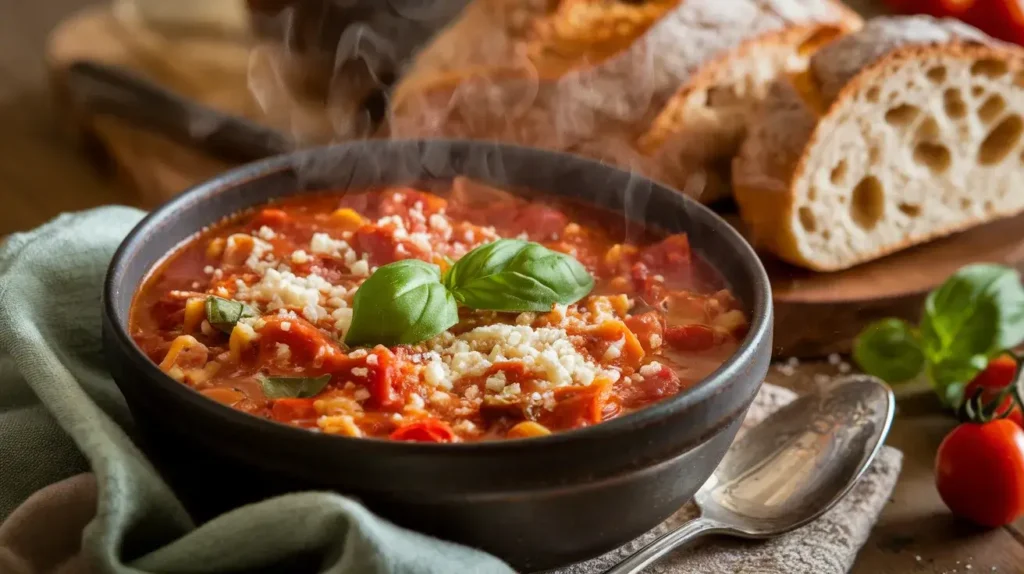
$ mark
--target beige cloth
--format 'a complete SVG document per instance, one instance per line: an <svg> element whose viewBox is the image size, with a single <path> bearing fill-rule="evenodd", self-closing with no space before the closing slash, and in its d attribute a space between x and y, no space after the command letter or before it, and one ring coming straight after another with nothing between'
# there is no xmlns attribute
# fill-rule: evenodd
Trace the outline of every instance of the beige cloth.
<svg viewBox="0 0 1024 574"><path fill-rule="evenodd" d="M746 574L840 574L848 571L894 487L903 458L899 451L886 446L864 477L839 505L816 522L791 533L766 542L745 542L720 538L708 540L689 550L680 551L647 569L653 574L727 573ZM80 553L82 530L96 511L96 485L92 474L82 474L51 485L32 496L0 526L0 574L92 574L87 558ZM674 525L694 515L694 509L688 505L666 523L644 536L603 557L559 570L556 574L597 574ZM793 392L766 384L755 400L744 423L744 429L754 426L773 411L794 398Z"/></svg>

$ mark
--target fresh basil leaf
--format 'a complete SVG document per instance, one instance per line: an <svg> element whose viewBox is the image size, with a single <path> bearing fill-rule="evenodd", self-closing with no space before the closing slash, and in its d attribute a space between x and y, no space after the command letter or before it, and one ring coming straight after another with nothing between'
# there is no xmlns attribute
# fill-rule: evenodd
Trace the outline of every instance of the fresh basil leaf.
<svg viewBox="0 0 1024 574"><path fill-rule="evenodd" d="M229 334L240 319L258 317L259 313L252 307L241 302L235 301L214 296L209 296L205 303L206 319L212 327Z"/></svg>
<svg viewBox="0 0 1024 574"><path fill-rule="evenodd" d="M375 344L392 345L416 343L439 334L458 322L458 310L455 298L441 283L440 269L436 266L416 259L408 259L381 266L359 287L353 299L353 318L344 342L350 345L368 345Z"/></svg>
<svg viewBox="0 0 1024 574"><path fill-rule="evenodd" d="M952 276L941 286L927 297L921 325L922 346L929 361L935 364L952 359L963 362L977 355L989 357L1019 344L1024 338L1024 288L1016 271L1007 267L989 264L979 264L965 267Z"/></svg>
<svg viewBox="0 0 1024 574"><path fill-rule="evenodd" d="M552 305L573 303L584 297L593 289L594 281L582 264L571 256L548 249L540 244L514 239L501 239L474 249L456 262L445 275L444 281L458 302L472 308L500 311L549 311Z"/></svg>
<svg viewBox="0 0 1024 574"><path fill-rule="evenodd" d="M881 320L871 324L859 334L854 344L853 357L861 369L890 383L896 383L913 379L921 373L925 365L925 358L917 336L912 327L904 321L890 318Z"/></svg>
<svg viewBox="0 0 1024 574"><path fill-rule="evenodd" d="M331 375L326 374L316 377L292 377L259 375L258 380L267 399L295 398L310 398L319 394L331 379Z"/></svg>
<svg viewBox="0 0 1024 574"><path fill-rule="evenodd" d="M968 383L979 373L986 368L989 358L984 355L976 355L971 357L961 358L950 358L936 364L928 365L928 377L941 400L948 406L957 407L962 403L964 391Z"/></svg>

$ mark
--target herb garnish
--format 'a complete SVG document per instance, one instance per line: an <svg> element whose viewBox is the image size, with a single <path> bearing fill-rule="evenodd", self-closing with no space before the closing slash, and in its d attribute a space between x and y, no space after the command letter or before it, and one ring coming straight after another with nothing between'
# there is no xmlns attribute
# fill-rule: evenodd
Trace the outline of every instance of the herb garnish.
<svg viewBox="0 0 1024 574"><path fill-rule="evenodd" d="M331 379L331 375L326 374L318 377L296 377L260 375L257 377L265 395L269 399L294 398L310 398L318 395Z"/></svg>
<svg viewBox="0 0 1024 574"><path fill-rule="evenodd" d="M886 319L869 325L856 339L853 357L864 371L892 383L906 381L924 374L946 405L957 407L962 403L964 386L987 365L989 360L1024 341L1024 291L1019 274L1012 268L990 264L977 264L962 268L926 298L921 321L917 328L902 320Z"/></svg>
<svg viewBox="0 0 1024 574"><path fill-rule="evenodd" d="M258 317L259 313L252 307L240 302L210 295L205 302L205 311L207 320L212 327L229 334L240 319Z"/></svg>
<svg viewBox="0 0 1024 574"><path fill-rule="evenodd" d="M551 250L537 243L511 239L502 239L476 248L454 263L443 276L437 266L417 260L404 260L382 266L358 288L353 300L353 319L344 341L351 345L383 344L388 345L416 343L439 334L457 323L459 305L474 309L512 312L549 310L555 304L569 304L580 300L593 289L594 281L581 263L571 256Z"/></svg>

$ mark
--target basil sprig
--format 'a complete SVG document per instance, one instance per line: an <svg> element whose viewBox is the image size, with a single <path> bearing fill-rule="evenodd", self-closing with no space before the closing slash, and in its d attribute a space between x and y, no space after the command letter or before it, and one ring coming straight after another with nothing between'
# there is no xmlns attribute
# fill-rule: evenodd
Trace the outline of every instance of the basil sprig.
<svg viewBox="0 0 1024 574"><path fill-rule="evenodd" d="M471 308L501 311L549 311L553 303L568 304L579 300L593 289L594 280L579 261L562 253L550 250L539 244L521 240L505 239L487 244L473 250L453 265L444 276L444 283L458 302Z"/></svg>
<svg viewBox="0 0 1024 574"><path fill-rule="evenodd" d="M310 398L319 394L331 379L331 375L327 374L316 377L301 377L271 376L261 375L257 378L267 399L295 398Z"/></svg>
<svg viewBox="0 0 1024 574"><path fill-rule="evenodd" d="M205 311L207 320L212 327L229 334L240 319L258 317L259 313L252 307L241 302L214 296L206 298Z"/></svg>
<svg viewBox="0 0 1024 574"><path fill-rule="evenodd" d="M414 259L407 259L379 267L359 288L353 297L353 317L344 342L350 345L363 345L380 344L387 345L410 344L424 340L442 332L458 322L458 309L453 295L442 285L440 269L435 265Z"/></svg>
<svg viewBox="0 0 1024 574"><path fill-rule="evenodd" d="M548 249L539 244L514 239L501 239L474 249L452 265L442 278L439 267L417 260L404 260L382 266L361 285L353 298L353 318L344 342L350 345L394 344L412 344L435 336L458 323L458 305L474 309L513 312L550 310L553 304L572 304L588 294L594 287L593 279L582 265L571 256Z"/></svg>
<svg viewBox="0 0 1024 574"><path fill-rule="evenodd" d="M1011 268L992 264L977 264L962 268L926 298L919 329L897 319L886 319L868 326L857 338L853 355L859 366L866 372L894 383L912 379L924 374L947 405L957 407L962 402L964 388L987 364L990 359L1024 341L1024 291L1019 274Z"/></svg>

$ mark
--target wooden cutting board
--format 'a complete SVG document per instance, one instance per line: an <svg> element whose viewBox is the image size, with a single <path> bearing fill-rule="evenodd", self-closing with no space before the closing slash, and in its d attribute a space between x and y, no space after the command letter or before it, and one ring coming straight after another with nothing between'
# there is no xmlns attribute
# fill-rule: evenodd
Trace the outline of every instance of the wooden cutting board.
<svg viewBox="0 0 1024 574"><path fill-rule="evenodd" d="M239 115L288 131L299 121L330 125L325 111L303 102L301 118L292 113L268 117L252 96L247 83L251 48L244 41L209 38L170 39L113 17L106 9L91 9L70 19L53 31L46 54L56 99L68 126L99 147L122 181L138 194L145 206L151 207L230 166L225 163L111 117L95 116L75 108L62 82L62 72L71 61L88 58L126 67L174 91L221 110ZM774 290L776 317L775 339L777 355L805 357L847 352L855 335L870 321L889 316L916 319L925 294L961 266L982 260L1024 266L1024 216L980 227L846 271L827 274L807 272L765 257Z"/></svg>

